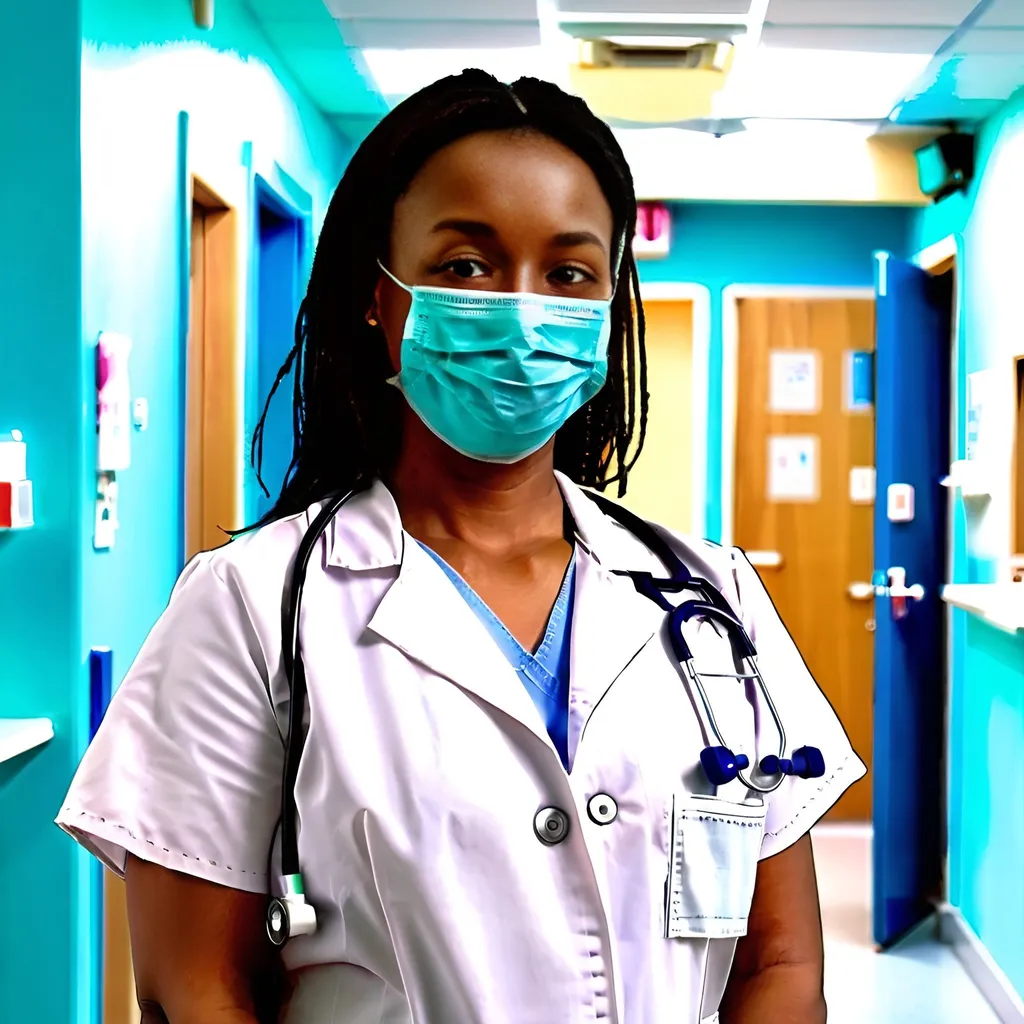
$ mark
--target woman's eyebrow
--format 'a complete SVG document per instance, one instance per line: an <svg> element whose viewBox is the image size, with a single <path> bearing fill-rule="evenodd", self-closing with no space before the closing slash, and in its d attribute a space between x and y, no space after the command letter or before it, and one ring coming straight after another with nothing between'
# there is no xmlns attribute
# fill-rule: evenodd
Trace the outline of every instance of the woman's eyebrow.
<svg viewBox="0 0 1024 1024"><path fill-rule="evenodd" d="M603 251L607 251L607 246L598 235L589 231L578 231L558 234L551 240L556 247L567 248L587 244L593 244L597 246Z"/></svg>
<svg viewBox="0 0 1024 1024"><path fill-rule="evenodd" d="M472 237L481 237L492 238L496 236L496 231L492 226L484 222L460 219L444 219L433 226L432 233L439 233L445 231L454 231Z"/></svg>

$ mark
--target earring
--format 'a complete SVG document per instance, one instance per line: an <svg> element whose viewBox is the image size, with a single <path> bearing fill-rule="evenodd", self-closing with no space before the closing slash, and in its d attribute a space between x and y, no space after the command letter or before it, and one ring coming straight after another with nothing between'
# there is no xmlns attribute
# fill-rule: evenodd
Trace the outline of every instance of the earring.
<svg viewBox="0 0 1024 1024"><path fill-rule="evenodd" d="M372 327L379 327L379 322L373 314L372 312L367 312L365 319L367 324Z"/></svg>

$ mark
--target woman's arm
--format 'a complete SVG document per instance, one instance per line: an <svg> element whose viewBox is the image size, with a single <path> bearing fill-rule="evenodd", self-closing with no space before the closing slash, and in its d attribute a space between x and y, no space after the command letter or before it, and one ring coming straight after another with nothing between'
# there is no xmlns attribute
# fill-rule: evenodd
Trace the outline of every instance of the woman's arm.
<svg viewBox="0 0 1024 1024"><path fill-rule="evenodd" d="M137 989L144 1024L265 1024L276 1021L283 993L283 969L264 932L266 896L231 889L129 856L126 871L128 912Z"/></svg>
<svg viewBox="0 0 1024 1024"><path fill-rule="evenodd" d="M796 844L759 864L747 936L739 941L721 1012L721 1024L825 1024L826 1006L823 991L823 949L819 903L810 836L805 834Z"/></svg>

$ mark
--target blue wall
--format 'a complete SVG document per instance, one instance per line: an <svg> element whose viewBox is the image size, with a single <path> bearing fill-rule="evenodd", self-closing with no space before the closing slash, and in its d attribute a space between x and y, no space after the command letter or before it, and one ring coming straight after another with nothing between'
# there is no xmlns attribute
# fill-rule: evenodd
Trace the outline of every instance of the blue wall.
<svg viewBox="0 0 1024 1024"><path fill-rule="evenodd" d="M907 253L911 235L913 213L905 208L873 207L836 207L686 203L673 205L673 234L671 255L665 259L640 261L641 282L685 282L706 285L711 293L711 339L708 357L709 375L705 533L710 539L720 540L721 523L722 315L722 289L733 284L869 287L873 286L873 251L886 250L900 256ZM694 437L695 445L705 440Z"/></svg>
<svg viewBox="0 0 1024 1024"><path fill-rule="evenodd" d="M0 932L0 1021L58 1024L97 1022L100 1003L99 874L91 860L51 824L88 740L88 649L102 644L113 648L115 679L122 677L166 600L180 567L181 512L182 366L183 167L179 125L188 122L187 166L239 211L241 266L239 270L240 349L248 349L254 283L248 273L257 175L294 205L299 196L316 231L349 152L341 139L290 79L242 0L219 0L216 30L202 34L192 25L190 4L181 0L57 0L43 6L0 4L0 137L5 143L0 175L0 232L9 252L0 281L0 305L6 317L0 348L0 436L19 427L29 443L29 468L36 485L37 527L18 535L0 535L0 717L49 716L57 737L40 751L0 766L0 872L8 899L31 888L32 912ZM132 437L132 467L118 474L121 525L113 551L97 552L91 548L95 486L94 347L101 330L124 332L134 340L130 369L133 396L149 399L150 427Z"/></svg>
<svg viewBox="0 0 1024 1024"><path fill-rule="evenodd" d="M950 715L949 858L949 897L989 949L1018 992L1024 995L1024 871L1020 868L1024 841L1024 637L1005 635L964 611L953 615L953 684ZM1024 231L1024 92L1019 92L978 131L977 173L970 188L918 213L913 228L916 249L953 234L959 245L958 301L960 305L959 456L963 453L965 374L992 368L1012 381L1012 357L1024 354L1018 299L1024 274L1021 243ZM992 499L983 507L958 509L953 575L957 582L989 582L999 579L1011 550L1012 491L1008 472L994 482ZM1007 428L996 433L1004 449L996 454L996 462L1009 467L1011 458L1013 389L1009 385L992 410Z"/></svg>
<svg viewBox="0 0 1024 1024"><path fill-rule="evenodd" d="M0 766L0 876L10 924L0 930L0 1021L64 1022L73 1018L76 995L90 1006L89 978L76 975L74 936L78 899L89 900L88 871L78 871L85 860L51 823L80 750L75 739L84 709L84 691L72 683L82 678L79 623L80 583L78 490L84 427L81 390L81 228L79 140L80 20L78 0L56 0L51 4L0 4L0 134L4 144L0 173L0 234L5 250L0 287L3 328L0 338L0 435L21 428L29 445L29 472L34 481L37 526L22 533L0 535L0 717L51 717L57 734L46 747ZM25 900L25 913L10 909Z"/></svg>

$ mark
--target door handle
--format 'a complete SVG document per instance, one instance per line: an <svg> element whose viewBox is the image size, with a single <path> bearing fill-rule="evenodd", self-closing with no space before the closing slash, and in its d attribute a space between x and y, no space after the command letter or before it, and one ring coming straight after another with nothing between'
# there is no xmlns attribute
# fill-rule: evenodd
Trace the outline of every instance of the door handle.
<svg viewBox="0 0 1024 1024"><path fill-rule="evenodd" d="M777 551L745 551L748 562L753 566L759 568L781 568L783 561L782 554Z"/></svg>
<svg viewBox="0 0 1024 1024"><path fill-rule="evenodd" d="M848 596L852 599L858 601L862 601L873 600L876 595L876 587L870 582L859 582L850 583L847 589Z"/></svg>
<svg viewBox="0 0 1024 1024"><path fill-rule="evenodd" d="M880 588L881 593L892 598L919 601L925 597L925 588L919 584L915 584L908 587L906 583L906 570L901 567L891 567L888 571L888 586Z"/></svg>

